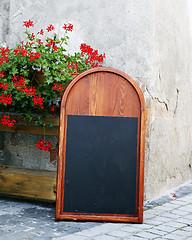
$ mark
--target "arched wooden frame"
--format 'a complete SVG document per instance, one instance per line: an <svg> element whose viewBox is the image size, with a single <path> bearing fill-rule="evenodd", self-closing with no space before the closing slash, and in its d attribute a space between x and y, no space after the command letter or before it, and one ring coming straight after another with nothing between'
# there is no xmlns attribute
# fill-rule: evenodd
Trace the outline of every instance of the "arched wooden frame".
<svg viewBox="0 0 192 240"><path fill-rule="evenodd" d="M57 181L56 213L55 218L57 220L78 220L99 221L122 222L136 222L141 223L143 220L143 207L144 185L144 168L145 146L145 101L141 90L134 80L126 74L118 70L111 68L94 68L86 71L77 76L68 86L63 96L61 104L60 121L59 150ZM137 178L136 201L136 209L137 207L136 215L112 214L101 214L93 213L89 214L81 213L67 213L63 212L64 187L65 171L67 120L67 115L103 116L120 117L134 117L138 118L137 154Z"/></svg>

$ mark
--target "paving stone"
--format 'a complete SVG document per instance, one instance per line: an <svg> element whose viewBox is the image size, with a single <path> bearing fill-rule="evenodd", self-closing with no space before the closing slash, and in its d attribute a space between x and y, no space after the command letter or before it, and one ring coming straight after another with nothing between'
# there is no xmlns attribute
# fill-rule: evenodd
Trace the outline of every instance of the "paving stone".
<svg viewBox="0 0 192 240"><path fill-rule="evenodd" d="M135 235L145 239L154 239L158 237L158 236L159 235L148 232L145 231L138 233Z"/></svg>
<svg viewBox="0 0 192 240"><path fill-rule="evenodd" d="M171 212L167 212L161 215L161 217L164 217L174 219L179 219L177 218L181 216L179 214L179 216L175 214L174 214Z"/></svg>
<svg viewBox="0 0 192 240"><path fill-rule="evenodd" d="M107 232L102 228L96 227L91 229L80 231L82 232L78 232L78 235L89 237L94 237L105 232Z"/></svg>
<svg viewBox="0 0 192 240"><path fill-rule="evenodd" d="M177 207L174 203L174 201L168 203L166 203L161 206L165 208L166 208L171 210L177 208Z"/></svg>
<svg viewBox="0 0 192 240"><path fill-rule="evenodd" d="M184 216L186 217L184 218L188 219L192 219L192 214L189 214Z"/></svg>
<svg viewBox="0 0 192 240"><path fill-rule="evenodd" d="M186 212L185 211L181 211L181 210L176 209L174 210L170 213L180 216L185 216L186 214Z"/></svg>
<svg viewBox="0 0 192 240"><path fill-rule="evenodd" d="M175 220L177 221L175 222L179 222L184 223L188 225L191 225L192 223L192 219L188 219L188 218L183 217Z"/></svg>
<svg viewBox="0 0 192 240"><path fill-rule="evenodd" d="M101 235L93 238L95 239L93 240L118 240L119 238L112 236L105 235Z"/></svg>
<svg viewBox="0 0 192 240"><path fill-rule="evenodd" d="M158 216L152 219L155 221L161 222L162 224L165 223L172 221L172 219L166 217L162 217L161 215L159 216Z"/></svg>
<svg viewBox="0 0 192 240"><path fill-rule="evenodd" d="M152 218L158 215L157 213L155 214L151 213L151 211L149 210L145 211L144 212L144 216L143 214L144 221Z"/></svg>
<svg viewBox="0 0 192 240"><path fill-rule="evenodd" d="M139 228L133 226L133 227L130 225L126 226L125 226L119 229L119 230L131 233L136 233L140 231L140 229L137 229Z"/></svg>
<svg viewBox="0 0 192 240"><path fill-rule="evenodd" d="M163 224L164 222L163 221L159 221L152 219L145 221L146 224L157 226Z"/></svg>
<svg viewBox="0 0 192 240"><path fill-rule="evenodd" d="M153 227L152 225L143 223L144 224L139 224L135 225L136 228L142 230L149 229Z"/></svg>
<svg viewBox="0 0 192 240"><path fill-rule="evenodd" d="M164 211L159 209L159 207L154 207L156 208L146 210L144 213L144 215L147 214L151 215L149 214L154 215L158 216L159 214L164 212Z"/></svg>
<svg viewBox="0 0 192 240"><path fill-rule="evenodd" d="M88 240L88 238L83 236L73 234L71 235L67 235L62 237L52 238L52 240L77 240L75 239L80 240Z"/></svg>
<svg viewBox="0 0 192 240"><path fill-rule="evenodd" d="M181 236L174 233L170 233L172 234L168 234L164 236L165 239L178 240L183 240L187 238L185 236Z"/></svg>
<svg viewBox="0 0 192 240"><path fill-rule="evenodd" d="M117 230L116 231L112 231L108 233L108 235L120 238L127 237L130 235L131 235L131 234L125 231L121 231Z"/></svg>
<svg viewBox="0 0 192 240"><path fill-rule="evenodd" d="M178 228L182 228L188 226L184 223L182 222L169 221L171 222L169 222L165 225Z"/></svg>
<svg viewBox="0 0 192 240"><path fill-rule="evenodd" d="M183 230L187 231L192 232L192 226L186 226L188 227L184 227Z"/></svg>
<svg viewBox="0 0 192 240"><path fill-rule="evenodd" d="M163 231L170 233L176 230L177 228L166 225L158 225L160 226L156 226L154 229L160 230Z"/></svg>
<svg viewBox="0 0 192 240"><path fill-rule="evenodd" d="M188 204L188 205L183 206L179 208L177 208L177 210L187 212L192 212L192 204Z"/></svg>
<svg viewBox="0 0 192 240"><path fill-rule="evenodd" d="M106 232L113 230L119 229L125 226L126 226L126 224L116 223L107 223L100 225L99 228L104 230L101 231ZM131 223L130 225L132 225Z"/></svg>
<svg viewBox="0 0 192 240"><path fill-rule="evenodd" d="M136 236L132 236L128 237L123 239L124 240L146 240L146 239Z"/></svg>
<svg viewBox="0 0 192 240"><path fill-rule="evenodd" d="M167 234L168 233L160 230L155 229L151 228L153 229L148 229L150 230L146 231L154 234L157 234L159 236L163 236Z"/></svg>
<svg viewBox="0 0 192 240"><path fill-rule="evenodd" d="M173 233L178 235L180 236L191 237L192 237L192 231L178 230L177 230Z"/></svg>

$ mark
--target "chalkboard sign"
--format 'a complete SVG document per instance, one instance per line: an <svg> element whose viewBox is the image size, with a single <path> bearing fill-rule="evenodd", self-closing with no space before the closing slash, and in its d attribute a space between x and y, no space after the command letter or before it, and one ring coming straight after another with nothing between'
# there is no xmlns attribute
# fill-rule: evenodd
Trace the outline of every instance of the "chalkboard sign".
<svg viewBox="0 0 192 240"><path fill-rule="evenodd" d="M145 108L144 99L139 88L133 80L128 76L116 70L109 68L97 68L99 69L89 70L75 78L65 91L61 106L59 155L57 185L56 214L56 220L81 220L121 222L142 222L143 216L143 183L144 161L144 118L143 114Z"/></svg>

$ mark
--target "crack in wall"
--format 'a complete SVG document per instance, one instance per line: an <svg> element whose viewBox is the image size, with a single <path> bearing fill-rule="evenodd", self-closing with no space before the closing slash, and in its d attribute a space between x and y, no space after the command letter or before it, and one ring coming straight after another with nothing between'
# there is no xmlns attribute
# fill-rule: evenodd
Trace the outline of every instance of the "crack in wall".
<svg viewBox="0 0 192 240"><path fill-rule="evenodd" d="M179 89L176 89L177 93L176 101L176 105L174 111L174 115L175 115L177 110L178 104L179 93Z"/></svg>
<svg viewBox="0 0 192 240"><path fill-rule="evenodd" d="M146 85L146 90L150 96L151 98L156 100L160 103L165 105L166 110L169 111L168 104L164 101L162 101L157 97L152 96L152 95L148 89Z"/></svg>

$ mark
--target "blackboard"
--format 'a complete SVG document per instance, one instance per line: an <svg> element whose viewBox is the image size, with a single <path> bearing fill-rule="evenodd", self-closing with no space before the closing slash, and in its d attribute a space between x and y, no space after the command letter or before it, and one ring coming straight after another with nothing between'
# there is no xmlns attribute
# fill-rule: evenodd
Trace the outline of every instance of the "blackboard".
<svg viewBox="0 0 192 240"><path fill-rule="evenodd" d="M67 87L62 98L61 105L60 119L59 142L59 154L58 159L57 182L56 211L55 220L105 221L116 222L130 222L141 223L143 219L144 174L145 134L145 103L143 95L140 89L133 79L126 74L118 70L110 68L96 68L85 71L75 78Z"/></svg>
<svg viewBox="0 0 192 240"><path fill-rule="evenodd" d="M63 212L69 212L117 214L127 214L136 215L136 178L137 156L137 118L117 117L89 116L83 116L67 115L67 134L66 155L64 193Z"/></svg>

